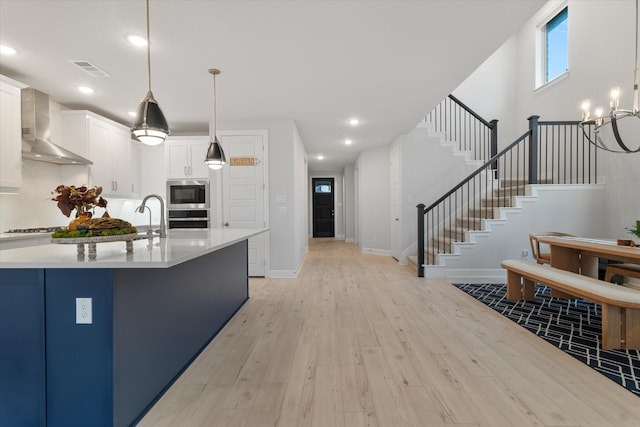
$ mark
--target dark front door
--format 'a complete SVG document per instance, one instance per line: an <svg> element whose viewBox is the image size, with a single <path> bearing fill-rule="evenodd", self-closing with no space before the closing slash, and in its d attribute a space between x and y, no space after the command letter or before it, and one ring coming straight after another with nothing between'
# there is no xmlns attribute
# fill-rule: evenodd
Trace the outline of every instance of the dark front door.
<svg viewBox="0 0 640 427"><path fill-rule="evenodd" d="M313 206L313 237L334 237L334 178L312 178Z"/></svg>

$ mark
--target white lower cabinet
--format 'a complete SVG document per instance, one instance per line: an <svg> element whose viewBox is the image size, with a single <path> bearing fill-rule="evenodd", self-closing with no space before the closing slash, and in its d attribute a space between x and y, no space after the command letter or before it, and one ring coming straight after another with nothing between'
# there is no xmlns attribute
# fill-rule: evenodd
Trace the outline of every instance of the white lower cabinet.
<svg viewBox="0 0 640 427"><path fill-rule="evenodd" d="M167 178L172 179L184 179L209 178L209 169L205 162L206 155L209 143L209 136L187 136L183 137L177 136L175 137L169 137L166 141L165 151Z"/></svg>
<svg viewBox="0 0 640 427"><path fill-rule="evenodd" d="M89 185L103 187L103 195L120 198L133 198L138 196L138 190L139 174L134 144L128 127L112 121L87 111L61 111L63 133L66 143L73 143L77 150L86 152L86 157L94 163L89 166Z"/></svg>

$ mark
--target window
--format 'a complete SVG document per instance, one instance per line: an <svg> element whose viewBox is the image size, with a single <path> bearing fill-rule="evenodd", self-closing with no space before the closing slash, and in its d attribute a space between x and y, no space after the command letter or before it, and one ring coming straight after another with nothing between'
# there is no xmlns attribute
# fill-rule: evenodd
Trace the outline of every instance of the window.
<svg viewBox="0 0 640 427"><path fill-rule="evenodd" d="M565 74L568 70L568 8L565 1L560 7L555 9L538 25L537 56L536 88L540 87L553 80Z"/></svg>
<svg viewBox="0 0 640 427"><path fill-rule="evenodd" d="M332 188L331 181L316 181L315 184L315 193L330 193L332 192Z"/></svg>

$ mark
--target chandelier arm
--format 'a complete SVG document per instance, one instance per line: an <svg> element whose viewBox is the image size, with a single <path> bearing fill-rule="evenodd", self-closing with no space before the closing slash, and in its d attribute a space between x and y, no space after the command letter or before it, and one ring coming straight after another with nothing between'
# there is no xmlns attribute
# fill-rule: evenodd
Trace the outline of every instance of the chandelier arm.
<svg viewBox="0 0 640 427"><path fill-rule="evenodd" d="M588 142L596 148L609 152L614 153L627 153L624 151L610 149L600 137L597 131L595 131L595 140L584 127L584 123L580 123L579 127L582 129L583 135Z"/></svg>
<svg viewBox="0 0 640 427"><path fill-rule="evenodd" d="M613 133L616 140L619 146L627 153L633 153L640 152L640 145L637 150L632 150L629 148L624 144L620 135L617 123L617 119L612 115L611 120L611 124Z"/></svg>

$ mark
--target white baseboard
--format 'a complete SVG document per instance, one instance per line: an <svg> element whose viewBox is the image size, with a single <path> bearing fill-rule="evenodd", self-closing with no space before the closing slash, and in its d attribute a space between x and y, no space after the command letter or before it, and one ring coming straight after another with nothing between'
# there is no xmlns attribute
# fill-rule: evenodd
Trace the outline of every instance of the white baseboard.
<svg viewBox="0 0 640 427"><path fill-rule="evenodd" d="M459 283L506 283L506 271L503 269L450 269L446 271L446 279L449 281Z"/></svg>
<svg viewBox="0 0 640 427"><path fill-rule="evenodd" d="M306 258L306 253L308 253L308 245L305 249L304 254L301 258L297 269L293 270L271 270L268 277L271 278L293 278L293 279L297 278L302 268Z"/></svg>
<svg viewBox="0 0 640 427"><path fill-rule="evenodd" d="M390 250L386 250L370 248L362 248L362 253L366 254L370 254L387 256L391 256L391 252Z"/></svg>
<svg viewBox="0 0 640 427"><path fill-rule="evenodd" d="M355 243L355 239L353 238L346 238L345 241L347 243Z"/></svg>
<svg viewBox="0 0 640 427"><path fill-rule="evenodd" d="M269 278L289 278L294 279L298 277L298 271L290 270L271 270L270 273Z"/></svg>

